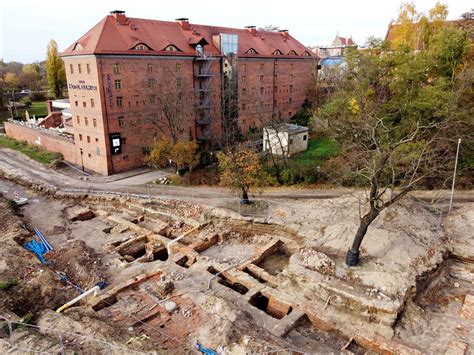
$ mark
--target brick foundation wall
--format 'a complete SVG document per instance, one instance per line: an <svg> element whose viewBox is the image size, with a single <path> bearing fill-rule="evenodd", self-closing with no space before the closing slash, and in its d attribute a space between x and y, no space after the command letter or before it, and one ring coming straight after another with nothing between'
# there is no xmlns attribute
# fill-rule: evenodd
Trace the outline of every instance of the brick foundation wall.
<svg viewBox="0 0 474 355"><path fill-rule="evenodd" d="M28 143L40 146L48 151L60 153L63 155L64 159L72 163L76 163L75 150L75 146L73 141L45 132L28 127L19 125L11 122L5 122L4 125L7 136L20 141L27 141Z"/></svg>

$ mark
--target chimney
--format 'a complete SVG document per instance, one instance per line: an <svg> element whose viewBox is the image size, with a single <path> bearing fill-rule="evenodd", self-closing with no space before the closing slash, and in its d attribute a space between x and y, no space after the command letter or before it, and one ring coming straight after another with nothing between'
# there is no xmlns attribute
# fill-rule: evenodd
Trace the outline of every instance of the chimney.
<svg viewBox="0 0 474 355"><path fill-rule="evenodd" d="M257 36L257 31L256 26L250 25L252 26L246 26L245 28L250 32L252 36Z"/></svg>
<svg viewBox="0 0 474 355"><path fill-rule="evenodd" d="M284 38L285 40L289 38L289 31L285 29L283 30L279 30L279 31Z"/></svg>
<svg viewBox="0 0 474 355"><path fill-rule="evenodd" d="M123 25L127 23L127 18L125 14L125 11L117 10L115 10L110 12L111 15L114 16L117 22L118 23Z"/></svg>
<svg viewBox="0 0 474 355"><path fill-rule="evenodd" d="M190 30L190 26L189 19L187 18L177 18L176 20L183 30Z"/></svg>

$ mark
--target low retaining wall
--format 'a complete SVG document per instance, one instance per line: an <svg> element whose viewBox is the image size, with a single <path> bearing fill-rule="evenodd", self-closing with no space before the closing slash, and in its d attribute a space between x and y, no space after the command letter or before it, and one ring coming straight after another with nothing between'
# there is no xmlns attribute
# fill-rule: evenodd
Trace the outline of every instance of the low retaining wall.
<svg viewBox="0 0 474 355"><path fill-rule="evenodd" d="M36 129L10 122L5 122L4 125L7 136L22 141L27 141L28 143L40 146L49 151L54 152L61 153L65 160L76 164L76 158L74 141L69 139L58 136L39 129Z"/></svg>

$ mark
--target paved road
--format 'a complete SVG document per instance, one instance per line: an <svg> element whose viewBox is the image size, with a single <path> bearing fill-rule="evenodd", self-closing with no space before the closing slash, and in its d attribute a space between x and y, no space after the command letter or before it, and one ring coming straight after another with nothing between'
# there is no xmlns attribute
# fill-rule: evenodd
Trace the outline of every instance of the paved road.
<svg viewBox="0 0 474 355"><path fill-rule="evenodd" d="M28 158L20 153L9 149L0 148L0 170L8 172L14 172L33 179L39 182L47 182L61 189L85 189L93 191L106 191L152 195L158 197L170 197L195 201L221 207L237 204L238 199L229 189L209 187L180 187L165 185L145 184L166 173L162 172L148 172L116 181L101 181L92 179L85 181L73 176L69 176L48 168L41 164ZM289 199L322 199L338 197L356 190L352 189L307 189L285 188L266 189L262 194L258 194L253 197L272 200ZM449 199L449 191L418 191L411 194L416 197L428 202L436 198L446 203ZM474 191L460 191L455 194L455 203L474 202Z"/></svg>

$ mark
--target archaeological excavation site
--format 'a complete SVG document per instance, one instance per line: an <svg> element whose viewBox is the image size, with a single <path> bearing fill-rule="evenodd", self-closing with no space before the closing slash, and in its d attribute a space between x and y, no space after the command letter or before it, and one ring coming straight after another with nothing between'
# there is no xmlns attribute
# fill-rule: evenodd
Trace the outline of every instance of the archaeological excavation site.
<svg viewBox="0 0 474 355"><path fill-rule="evenodd" d="M370 228L361 250L361 264L355 268L346 266L344 258L357 227L360 196L356 193L332 199L279 200L268 204L265 216L244 216L237 211L204 203L153 196L66 192L24 182L0 180L1 196L0 225L2 244L0 255L0 352L72 354L132 353L209 354L289 354L322 353L418 354L427 353L467 354L474 352L474 204L457 205L449 215L441 215L427 204L410 197L382 213ZM13 206L7 202L14 191L28 197L30 202L23 206Z"/></svg>

